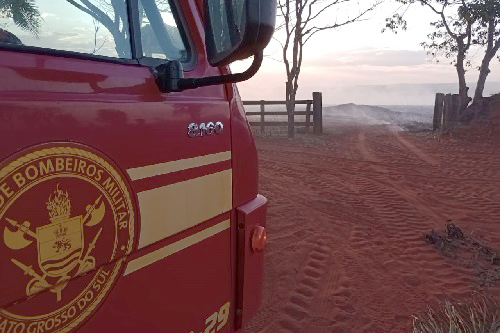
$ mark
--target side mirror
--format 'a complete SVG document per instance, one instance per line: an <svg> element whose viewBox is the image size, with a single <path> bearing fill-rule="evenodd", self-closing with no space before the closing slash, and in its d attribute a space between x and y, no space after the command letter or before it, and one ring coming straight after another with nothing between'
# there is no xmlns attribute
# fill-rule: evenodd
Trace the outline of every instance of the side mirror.
<svg viewBox="0 0 500 333"><path fill-rule="evenodd" d="M263 51L269 42L273 34L276 20L277 0L205 0L205 14L206 46L209 63L213 66L223 66L235 61L254 56L254 60L251 66L243 73L197 78L184 78L182 66L179 61L169 61L156 67L153 71L161 92L176 92L206 86L239 82L247 80L256 74L261 65L263 58Z"/></svg>
<svg viewBox="0 0 500 333"><path fill-rule="evenodd" d="M271 38L275 28L277 4L276 0L205 0L205 18L206 45L209 63L213 66L217 66L226 65L237 60L245 59L264 50Z"/></svg>

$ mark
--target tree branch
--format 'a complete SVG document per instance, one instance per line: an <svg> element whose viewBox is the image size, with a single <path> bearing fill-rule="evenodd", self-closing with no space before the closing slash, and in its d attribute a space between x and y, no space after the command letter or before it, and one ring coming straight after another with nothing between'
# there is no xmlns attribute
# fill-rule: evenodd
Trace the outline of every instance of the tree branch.
<svg viewBox="0 0 500 333"><path fill-rule="evenodd" d="M332 29L340 28L341 27L361 20L363 16L372 11L381 3L381 1L377 1L373 6L361 12L356 16L341 23L336 23L332 25L329 25L321 27L312 27L307 30L304 32L304 36L307 36L304 42L305 45L309 39L317 33L321 31Z"/></svg>

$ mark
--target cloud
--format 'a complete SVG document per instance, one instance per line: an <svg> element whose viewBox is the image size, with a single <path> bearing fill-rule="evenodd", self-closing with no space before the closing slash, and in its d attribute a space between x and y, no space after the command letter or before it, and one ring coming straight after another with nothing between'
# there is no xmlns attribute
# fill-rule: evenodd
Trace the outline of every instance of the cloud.
<svg viewBox="0 0 500 333"><path fill-rule="evenodd" d="M49 18L52 20L56 20L58 19L57 15L50 13L46 12L42 12L44 13L41 13L41 17L44 19Z"/></svg>
<svg viewBox="0 0 500 333"><path fill-rule="evenodd" d="M97 44L98 52L95 54L116 57L116 53L114 40L111 34L105 29L101 29L96 37L94 34L93 30L77 27L71 27L67 29L59 31L54 29L47 29L42 32L40 37L36 38L33 36L22 31L17 35L25 45L43 47L58 50L67 50L71 51L91 54Z"/></svg>

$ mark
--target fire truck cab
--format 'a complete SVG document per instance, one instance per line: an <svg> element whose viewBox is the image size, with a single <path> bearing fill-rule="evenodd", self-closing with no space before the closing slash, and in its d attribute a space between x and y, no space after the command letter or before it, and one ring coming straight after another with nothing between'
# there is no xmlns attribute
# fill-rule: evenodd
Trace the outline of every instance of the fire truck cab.
<svg viewBox="0 0 500 333"><path fill-rule="evenodd" d="M235 83L250 78L260 67L263 50L274 32L276 0L9 0L0 3L0 212L0 333L105 332L163 332L196 333L234 332L243 327L259 306L262 280L267 199L258 194L257 152ZM232 74L226 65L252 56L254 60L248 71Z"/></svg>

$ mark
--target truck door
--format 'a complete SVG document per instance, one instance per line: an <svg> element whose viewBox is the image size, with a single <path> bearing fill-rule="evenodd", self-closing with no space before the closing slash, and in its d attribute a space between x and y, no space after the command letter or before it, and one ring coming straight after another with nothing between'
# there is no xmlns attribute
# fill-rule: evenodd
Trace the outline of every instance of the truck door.
<svg viewBox="0 0 500 333"><path fill-rule="evenodd" d="M0 332L8 332L178 332L224 332L230 330L231 292L230 224L232 205L232 177L229 103L222 84L181 92L161 93L152 68L168 59L182 61L186 78L220 75L219 70L207 64L201 20L194 1L141 0L137 1L37 0L15 2L10 8L3 4L0 34L0 255Z"/></svg>

